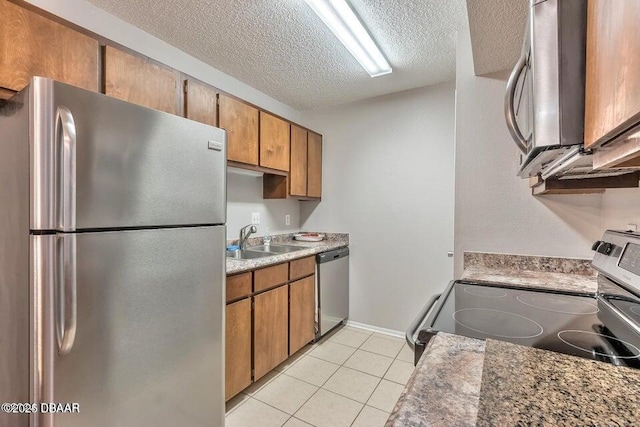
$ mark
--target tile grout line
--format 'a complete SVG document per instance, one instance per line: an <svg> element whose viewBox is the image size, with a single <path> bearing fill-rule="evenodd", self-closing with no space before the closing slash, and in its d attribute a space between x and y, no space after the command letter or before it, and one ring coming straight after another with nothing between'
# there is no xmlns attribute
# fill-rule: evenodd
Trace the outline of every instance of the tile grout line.
<svg viewBox="0 0 640 427"><path fill-rule="evenodd" d="M282 425L290 421L318 392L321 389L327 392L356 403L362 405L351 425L353 425L366 406L370 406L368 403L395 361L396 361L404 346L401 346L395 357L391 357L363 349L362 346L376 333L372 332L368 333L367 337L359 346L355 347L337 342L331 340L340 332L338 330L329 337L321 342L312 344L312 347L321 345L323 343L330 342L350 348L355 350L340 364L317 357L310 354L313 350L313 347L300 355L300 357L283 371L275 371L278 373L253 393L255 395L265 388L280 376L285 375L289 378L295 379L309 385L316 387L316 389L304 403L291 415L284 411L245 392L241 392L246 398L230 411L225 413L225 417L229 416L250 400L256 401L272 408L289 416ZM342 366L348 369L378 378L378 381L372 392L365 403L360 402L336 392L324 388L328 381L335 376ZM306 355L318 360L338 366L338 369L332 374L319 386L287 374L285 372L301 361ZM393 360L381 377L345 365L358 350L371 354L387 358ZM398 342L398 340L390 339L380 336L376 336L377 338L384 339L391 342ZM387 379L387 381L406 387L406 385ZM387 411L371 406L372 408L387 413ZM358 331L351 331L363 335L367 335ZM405 361L401 360L402 362L409 363Z"/></svg>

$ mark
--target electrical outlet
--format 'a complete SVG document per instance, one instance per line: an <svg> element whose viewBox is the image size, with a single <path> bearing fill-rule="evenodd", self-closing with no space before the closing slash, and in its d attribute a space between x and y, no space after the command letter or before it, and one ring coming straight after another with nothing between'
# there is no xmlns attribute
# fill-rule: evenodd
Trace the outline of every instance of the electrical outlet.
<svg viewBox="0 0 640 427"><path fill-rule="evenodd" d="M635 224L627 224L626 229L626 231L630 231L635 232L637 231L637 225Z"/></svg>
<svg viewBox="0 0 640 427"><path fill-rule="evenodd" d="M290 214L286 214L285 217L285 225L288 226L290 225Z"/></svg>
<svg viewBox="0 0 640 427"><path fill-rule="evenodd" d="M260 213L258 212L253 212L251 218L251 224L256 225L260 224Z"/></svg>

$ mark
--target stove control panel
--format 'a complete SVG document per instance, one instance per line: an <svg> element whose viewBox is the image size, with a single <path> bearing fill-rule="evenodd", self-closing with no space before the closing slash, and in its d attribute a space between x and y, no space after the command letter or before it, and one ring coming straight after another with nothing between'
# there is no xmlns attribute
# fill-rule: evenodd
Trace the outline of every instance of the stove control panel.
<svg viewBox="0 0 640 427"><path fill-rule="evenodd" d="M595 251L592 263L593 267L611 279L623 285L631 291L640 295L640 234L630 232L626 232L607 230L600 241L595 242L591 249Z"/></svg>

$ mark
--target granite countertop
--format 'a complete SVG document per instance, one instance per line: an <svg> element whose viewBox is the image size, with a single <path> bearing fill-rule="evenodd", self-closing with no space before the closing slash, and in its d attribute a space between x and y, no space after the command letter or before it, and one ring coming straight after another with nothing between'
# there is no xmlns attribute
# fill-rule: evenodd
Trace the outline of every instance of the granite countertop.
<svg viewBox="0 0 640 427"><path fill-rule="evenodd" d="M414 373L404 390L391 416L387 422L385 427L418 426L474 426L477 415L483 365L485 341L444 333L439 333L430 340L424 353L415 369Z"/></svg>
<svg viewBox="0 0 640 427"><path fill-rule="evenodd" d="M640 370L609 364L494 340L487 340L477 421L477 426L516 425L556 425L628 426L640 424Z"/></svg>
<svg viewBox="0 0 640 427"><path fill-rule="evenodd" d="M502 283L532 288L560 290L589 294L595 294L597 290L596 271L592 268L589 260L566 258L560 258L466 252L464 252L464 271L461 278L472 281Z"/></svg>
<svg viewBox="0 0 640 427"><path fill-rule="evenodd" d="M253 270L271 265L277 264L331 250L348 246L349 244L349 235L346 233L325 233L325 240L318 242L304 242L293 240L293 234L288 234L272 236L272 243L296 246L299 246L304 249L298 251L255 259L242 260L226 258L226 274L229 275ZM247 247L262 245L262 237L257 238L251 238L247 240ZM230 241L227 243L233 243L238 241Z"/></svg>
<svg viewBox="0 0 640 427"><path fill-rule="evenodd" d="M420 426L567 425L640 425L640 370L615 366L610 364L489 339L485 341L440 332L430 340L386 425L387 427ZM532 288L552 289L591 294L597 293L597 274L591 267L590 260L477 253L464 253L464 279L483 282L497 282Z"/></svg>
<svg viewBox="0 0 640 427"><path fill-rule="evenodd" d="M439 332L429 343L385 427L416 426L435 426L568 425L637 425L640 418L640 370L600 362L490 339L485 341Z"/></svg>

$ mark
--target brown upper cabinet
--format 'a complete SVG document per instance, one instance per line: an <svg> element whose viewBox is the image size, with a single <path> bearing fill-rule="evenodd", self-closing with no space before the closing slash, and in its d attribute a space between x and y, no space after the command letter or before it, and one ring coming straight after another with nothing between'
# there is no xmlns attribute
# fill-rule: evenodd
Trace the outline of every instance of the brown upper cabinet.
<svg viewBox="0 0 640 427"><path fill-rule="evenodd" d="M597 148L603 144L618 141L617 146L623 146L628 135L639 131L640 117L640 27L637 22L640 18L640 0L631 0L618 2L607 0L588 0L586 91L585 98L585 148ZM604 152L612 149L609 145L594 159L594 166L604 166L603 155L608 158L608 162L612 164L626 159ZM622 148L627 159L632 153Z"/></svg>
<svg viewBox="0 0 640 427"><path fill-rule="evenodd" d="M97 41L78 32L5 0L0 0L0 14L2 22L0 26L0 89L1 97L8 98L15 91L22 90L33 76L46 77L79 87L94 91L99 91L99 46Z"/></svg>
<svg viewBox="0 0 640 427"><path fill-rule="evenodd" d="M218 92L215 88L191 79L184 80L184 116L189 119L213 126L217 126L217 98Z"/></svg>
<svg viewBox="0 0 640 427"><path fill-rule="evenodd" d="M219 126L227 131L228 160L257 166L259 162L259 110L254 107L239 100L224 94L220 94L218 99L219 115Z"/></svg>
<svg viewBox="0 0 640 427"><path fill-rule="evenodd" d="M289 171L290 151L290 123L261 110L260 113L260 166L287 172Z"/></svg>
<svg viewBox="0 0 640 427"><path fill-rule="evenodd" d="M110 46L105 46L103 59L104 75L104 93L109 96L147 107L173 114L181 113L179 106L179 77L176 71L139 56L135 56Z"/></svg>
<svg viewBox="0 0 640 427"><path fill-rule="evenodd" d="M290 182L289 194L294 197L315 198L320 198L322 189L322 137L319 135L291 124L291 149Z"/></svg>
<svg viewBox="0 0 640 427"><path fill-rule="evenodd" d="M308 131L308 170L307 197L320 198L322 194L322 136Z"/></svg>
<svg viewBox="0 0 640 427"><path fill-rule="evenodd" d="M291 143L290 182L290 195L295 196L307 196L307 177L308 169L307 162L308 157L307 150L307 132L306 130L295 125L291 125Z"/></svg>

